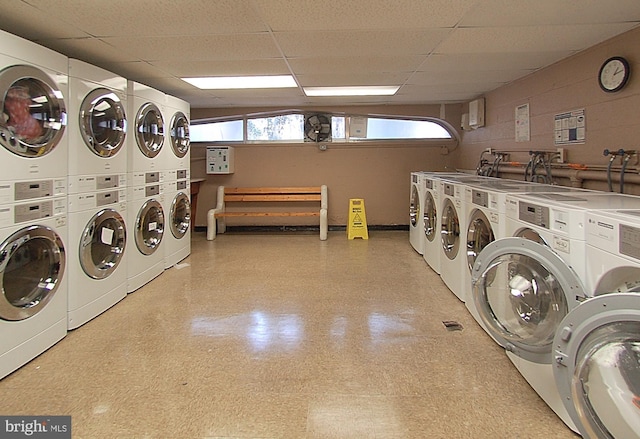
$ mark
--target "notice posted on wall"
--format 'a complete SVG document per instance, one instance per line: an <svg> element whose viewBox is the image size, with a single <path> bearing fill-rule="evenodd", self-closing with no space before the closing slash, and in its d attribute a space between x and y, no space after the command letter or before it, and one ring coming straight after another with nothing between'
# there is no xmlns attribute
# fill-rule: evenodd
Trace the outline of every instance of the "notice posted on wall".
<svg viewBox="0 0 640 439"><path fill-rule="evenodd" d="M583 109L557 114L555 116L555 127L554 132L556 145L585 143L586 135L586 125L585 110Z"/></svg>
<svg viewBox="0 0 640 439"><path fill-rule="evenodd" d="M528 103L516 107L515 112L515 138L516 142L526 142L530 141L530 124L529 107Z"/></svg>

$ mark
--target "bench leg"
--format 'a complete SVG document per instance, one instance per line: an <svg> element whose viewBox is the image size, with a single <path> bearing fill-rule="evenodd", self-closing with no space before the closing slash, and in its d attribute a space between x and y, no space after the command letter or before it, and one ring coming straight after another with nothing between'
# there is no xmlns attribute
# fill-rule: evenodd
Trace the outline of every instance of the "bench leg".
<svg viewBox="0 0 640 439"><path fill-rule="evenodd" d="M210 209L207 214L207 240L211 241L215 239L216 235L216 219L215 217L216 209Z"/></svg>
<svg viewBox="0 0 640 439"><path fill-rule="evenodd" d="M328 218L327 209L321 209L320 212L320 240L323 240L321 241L327 240L328 224Z"/></svg>

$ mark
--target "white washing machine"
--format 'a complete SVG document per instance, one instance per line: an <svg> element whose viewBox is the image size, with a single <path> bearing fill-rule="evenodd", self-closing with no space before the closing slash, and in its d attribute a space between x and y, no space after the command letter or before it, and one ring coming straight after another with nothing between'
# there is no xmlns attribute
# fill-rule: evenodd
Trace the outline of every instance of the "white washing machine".
<svg viewBox="0 0 640 439"><path fill-rule="evenodd" d="M466 246L464 242L466 214L465 189L466 185L484 181L488 181L488 177L467 176L459 177L438 177L440 181L440 234L441 238L440 261L440 277L447 286L462 302L466 301L466 288L464 272L466 264Z"/></svg>
<svg viewBox="0 0 640 439"><path fill-rule="evenodd" d="M552 343L562 320L572 310L592 295L594 290L586 273L586 227L588 210L629 209L640 209L640 197L591 192L576 192L567 194L548 193L507 195L507 232L514 237L500 239L487 245L478 256L472 272L473 296L478 312L486 328L495 340L505 348L508 357L531 386L558 416L573 430L578 431L561 399L553 379L553 366Z"/></svg>
<svg viewBox="0 0 640 439"><path fill-rule="evenodd" d="M423 218L424 196L425 190L423 182L424 173L416 171L411 173L410 199L409 208L409 238L411 246L421 255L424 253L425 239L423 227Z"/></svg>
<svg viewBox="0 0 640 439"><path fill-rule="evenodd" d="M134 81L127 81L128 88L127 97L129 120L128 126L129 130L127 137L127 159L128 173L164 170L167 162L165 156L166 152L165 141L166 119L164 113L166 95L160 91Z"/></svg>
<svg viewBox="0 0 640 439"><path fill-rule="evenodd" d="M166 150L164 155L166 162L164 169L170 172L180 170L190 170L190 139L189 135L190 115L190 107L189 103L173 96L166 95L165 115L168 126L166 130L165 145Z"/></svg>
<svg viewBox="0 0 640 439"><path fill-rule="evenodd" d="M68 277L66 271L68 230L67 225L67 197L53 197L14 204L0 205L0 273L1 289L0 302L0 378L4 377L33 359L65 337L67 331L66 318Z"/></svg>
<svg viewBox="0 0 640 439"><path fill-rule="evenodd" d="M586 438L640 438L640 432L640 307L640 293L615 293L597 296L586 301L569 313L562 322L554 340L554 375L561 398L579 433Z"/></svg>
<svg viewBox="0 0 640 439"><path fill-rule="evenodd" d="M184 172L183 174L178 174L180 178L174 181L165 181L163 195L164 199L163 206L167 220L166 221L166 230L162 245L164 249L164 268L170 268L189 256L191 249L191 215L190 192L190 181L188 173Z"/></svg>
<svg viewBox="0 0 640 439"><path fill-rule="evenodd" d="M69 105L69 193L74 194L124 186L127 170L127 151L125 147L127 132L127 83L126 79L107 71L78 60L69 59L69 90L70 94Z"/></svg>
<svg viewBox="0 0 640 439"><path fill-rule="evenodd" d="M0 96L3 112L0 122L0 185L36 179L66 179L67 175L68 138L67 133L68 57L0 30Z"/></svg>
<svg viewBox="0 0 640 439"><path fill-rule="evenodd" d="M165 214L162 204L163 200L161 174L159 171L145 173L146 184L142 185L128 186L127 221L126 225L129 236L129 243L127 251L127 291L130 293L140 288L164 272L164 251L162 247L165 230ZM136 173L133 181L137 180Z"/></svg>
<svg viewBox="0 0 640 439"><path fill-rule="evenodd" d="M75 194L69 195L69 240L71 252L68 262L68 271L70 282L68 305L68 329L75 329L112 307L127 295L127 266L125 250L128 236L126 226L127 204L127 188L121 188L91 193Z"/></svg>
<svg viewBox="0 0 640 439"><path fill-rule="evenodd" d="M424 247L423 258L430 268L440 275L440 255L441 251L440 228L440 181L432 175L424 174L423 179L425 190L423 205L423 221Z"/></svg>

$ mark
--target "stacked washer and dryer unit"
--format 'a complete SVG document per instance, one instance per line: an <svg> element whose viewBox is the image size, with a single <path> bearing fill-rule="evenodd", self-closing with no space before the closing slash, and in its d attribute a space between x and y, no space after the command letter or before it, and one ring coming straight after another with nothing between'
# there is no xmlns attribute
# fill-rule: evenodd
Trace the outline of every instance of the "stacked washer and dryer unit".
<svg viewBox="0 0 640 439"><path fill-rule="evenodd" d="M173 189L189 195L189 108L188 104L84 62L73 59L0 30L0 103L3 111L0 126L0 379L22 366L64 338L68 330L76 328L99 315L161 273L167 265L164 252L159 247L164 229L161 186L164 173L175 176L171 197L175 201L176 235L182 237L167 257L175 264L190 254L190 206ZM174 145L173 157L159 154L164 142L164 116L161 111L168 99L176 111L168 142Z"/></svg>
<svg viewBox="0 0 640 439"><path fill-rule="evenodd" d="M65 337L67 330L68 259L70 251L67 206L68 135L67 131L68 57L7 33L0 31L0 96L3 116L0 120L0 294L0 379L40 354Z"/></svg>
<svg viewBox="0 0 640 439"><path fill-rule="evenodd" d="M164 268L170 268L184 259L190 254L191 220L190 187L190 146L189 131L190 107L188 103L175 97L167 96L166 105L165 106L168 124L165 143L165 171L163 196L164 200L163 207L166 217L166 228L163 245L164 251Z"/></svg>
<svg viewBox="0 0 640 439"><path fill-rule="evenodd" d="M128 243L127 229L125 221L127 210L127 154L125 145L127 132L126 93L127 82L125 78L75 59L69 59L70 118L69 129L69 217L70 243L75 252L69 262L69 274L73 287L69 291L68 328L74 329L107 310L127 295L126 247Z"/></svg>

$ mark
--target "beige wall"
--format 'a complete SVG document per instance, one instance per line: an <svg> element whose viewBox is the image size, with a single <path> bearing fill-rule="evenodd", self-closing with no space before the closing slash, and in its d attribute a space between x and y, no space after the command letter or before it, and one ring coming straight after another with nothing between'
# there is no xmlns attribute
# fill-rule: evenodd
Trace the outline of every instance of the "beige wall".
<svg viewBox="0 0 640 439"><path fill-rule="evenodd" d="M485 95L486 127L475 130L463 132L461 146L455 153L457 166L464 169L475 169L480 153L486 148L510 151L523 151L511 155L511 160L527 163L529 150L555 150L554 133L554 116L565 111L584 109L586 117L586 143L564 146L570 162L585 164L590 168L603 167L609 160L603 156L603 149L639 149L640 121L640 29L636 29L596 46ZM625 56L631 65L631 77L625 89L616 93L605 93L599 88L597 76L602 63L611 56ZM515 143L515 107L529 102L531 141ZM590 188L607 189L604 182L586 181L585 185ZM638 194L638 188L627 185L628 192Z"/></svg>
<svg viewBox="0 0 640 439"><path fill-rule="evenodd" d="M205 146L194 144L192 148L192 176L206 178L198 198L198 209L195 222L196 226L206 226L206 211L215 205L217 186L304 186L327 184L329 196L329 225L347 225L349 198L364 198L368 225L403 225L409 222L408 212L411 171L454 169L453 153L444 154L440 144L427 146L419 144L364 146L335 143L329 143L327 151L322 151L314 144L239 145L235 146L235 173L227 176L205 174ZM440 117L441 106L416 106L412 107L369 107L342 109L331 109L331 111L346 111L352 114L379 114L410 115ZM191 118L195 119L256 111L256 109L195 109L191 109ZM453 105L445 107L445 118L455 125L459 125L461 105ZM318 220L276 218L271 223L280 224L315 224ZM254 218L250 220L231 219L228 224L269 224L265 218ZM454 151L455 145L449 144L448 150ZM327 111L327 109L313 109L312 111Z"/></svg>

